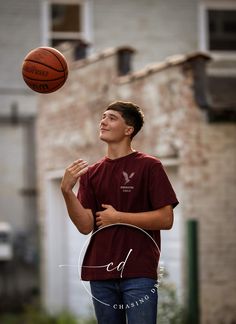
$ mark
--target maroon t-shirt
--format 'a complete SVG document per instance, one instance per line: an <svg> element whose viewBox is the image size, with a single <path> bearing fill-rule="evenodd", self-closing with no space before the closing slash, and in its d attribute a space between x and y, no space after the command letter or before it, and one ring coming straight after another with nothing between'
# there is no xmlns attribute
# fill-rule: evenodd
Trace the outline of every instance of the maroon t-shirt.
<svg viewBox="0 0 236 324"><path fill-rule="evenodd" d="M87 173L80 177L80 185L78 193L78 198L83 206L92 210L95 218L95 212L103 210L101 204L107 204L112 205L117 211L135 213L156 210L170 204L175 207L178 203L175 193L161 163L157 158L138 152L134 152L126 156L112 160L106 157L90 167ZM122 225L117 224L100 229L95 226L91 239L84 258L81 273L82 280L102 280L120 278L129 278L142 277L157 278L157 270L160 253L160 230L145 231L134 226Z"/></svg>

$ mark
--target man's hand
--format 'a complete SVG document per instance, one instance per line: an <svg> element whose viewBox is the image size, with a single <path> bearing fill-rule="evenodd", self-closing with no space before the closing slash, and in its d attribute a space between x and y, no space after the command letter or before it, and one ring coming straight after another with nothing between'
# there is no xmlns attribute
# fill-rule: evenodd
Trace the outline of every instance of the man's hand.
<svg viewBox="0 0 236 324"><path fill-rule="evenodd" d="M65 193L72 190L80 176L88 171L88 163L85 161L81 159L79 159L75 161L70 165L66 168L64 175L61 182L61 191Z"/></svg>
<svg viewBox="0 0 236 324"><path fill-rule="evenodd" d="M172 205L167 205L163 207L156 210L135 213L125 212L118 211L110 205L102 204L102 207L106 210L100 211L96 213L96 224L98 227L102 227L113 224L127 224L131 225L147 230L168 230L172 228L173 222L173 209Z"/></svg>
<svg viewBox="0 0 236 324"><path fill-rule="evenodd" d="M106 209L104 211L100 211L96 213L96 225L99 227L103 227L108 225L115 224L120 222L117 210L115 209L110 205L102 204L102 207Z"/></svg>

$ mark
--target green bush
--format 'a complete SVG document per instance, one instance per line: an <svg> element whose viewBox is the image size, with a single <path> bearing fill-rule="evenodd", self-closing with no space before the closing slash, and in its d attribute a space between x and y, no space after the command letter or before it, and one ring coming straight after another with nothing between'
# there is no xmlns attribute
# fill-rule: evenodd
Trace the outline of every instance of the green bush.
<svg viewBox="0 0 236 324"><path fill-rule="evenodd" d="M160 324L186 324L186 318L185 311L183 307L179 302L177 297L176 290L175 286L171 283L169 282L168 277L168 273L165 271L162 278L161 277L160 284L158 290L158 299L159 297L158 306L158 319L157 323Z"/></svg>

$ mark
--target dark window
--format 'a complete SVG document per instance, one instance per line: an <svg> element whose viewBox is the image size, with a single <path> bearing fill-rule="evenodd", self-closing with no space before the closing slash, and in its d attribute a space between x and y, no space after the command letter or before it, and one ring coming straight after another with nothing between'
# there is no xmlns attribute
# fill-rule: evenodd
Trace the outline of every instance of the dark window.
<svg viewBox="0 0 236 324"><path fill-rule="evenodd" d="M78 39L78 35L81 31L81 9L80 5L76 4L62 4L53 3L51 6L51 20L52 46L58 45L60 43L66 41L74 41Z"/></svg>
<svg viewBox="0 0 236 324"><path fill-rule="evenodd" d="M4 232L0 232L0 243L8 243L9 241L9 234L8 234Z"/></svg>
<svg viewBox="0 0 236 324"><path fill-rule="evenodd" d="M52 4L52 9L51 13L52 17L52 31L55 32L79 32L80 30L80 9L79 5L75 5L69 4L71 5L61 4Z"/></svg>
<svg viewBox="0 0 236 324"><path fill-rule="evenodd" d="M236 10L208 10L208 21L209 43L209 50L226 51L236 51Z"/></svg>

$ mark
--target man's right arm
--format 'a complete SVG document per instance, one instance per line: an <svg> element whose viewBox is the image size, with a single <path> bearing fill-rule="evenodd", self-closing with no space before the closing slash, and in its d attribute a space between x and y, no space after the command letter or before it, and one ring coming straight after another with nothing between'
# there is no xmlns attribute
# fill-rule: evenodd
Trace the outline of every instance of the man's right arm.
<svg viewBox="0 0 236 324"><path fill-rule="evenodd" d="M77 198L72 189L82 174L85 174L88 170L88 163L80 159L74 162L66 168L61 184L61 189L66 205L70 218L79 231L84 234L88 234L93 230L94 226L94 220L92 212L90 209L85 209Z"/></svg>

